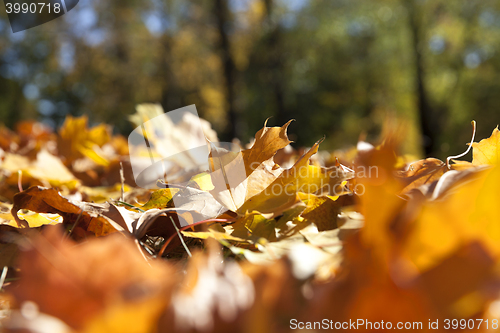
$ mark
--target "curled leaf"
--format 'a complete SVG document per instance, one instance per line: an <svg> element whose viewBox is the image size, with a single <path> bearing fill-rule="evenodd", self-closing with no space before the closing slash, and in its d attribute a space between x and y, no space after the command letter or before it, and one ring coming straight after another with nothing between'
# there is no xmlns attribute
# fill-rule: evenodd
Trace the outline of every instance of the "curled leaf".
<svg viewBox="0 0 500 333"><path fill-rule="evenodd" d="M58 191L38 186L32 186L26 190L15 195L13 206L11 212L19 226L29 227L27 222L19 218L18 211L24 209L39 213L44 213L59 214L63 219L63 223L67 225L74 226L78 221L78 227L86 231L92 232L97 236L102 236L115 231L106 219L98 214L84 209L76 205L60 195Z"/></svg>

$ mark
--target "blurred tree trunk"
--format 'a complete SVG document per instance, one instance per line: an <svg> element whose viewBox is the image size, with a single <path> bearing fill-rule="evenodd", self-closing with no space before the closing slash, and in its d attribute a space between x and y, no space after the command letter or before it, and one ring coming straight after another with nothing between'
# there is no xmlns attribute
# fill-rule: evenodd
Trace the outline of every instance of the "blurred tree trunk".
<svg viewBox="0 0 500 333"><path fill-rule="evenodd" d="M174 39L172 35L167 31L165 31L160 38L160 62L158 67L159 69L160 82L162 82L161 103L165 112L168 112L183 107L181 93L179 90L172 67L174 60L171 49L173 49ZM172 20L171 13L173 8L171 0L166 0L164 3L166 11L164 15L168 15L167 19L168 21Z"/></svg>
<svg viewBox="0 0 500 333"><path fill-rule="evenodd" d="M228 135L231 139L240 136L241 132L240 118L235 107L235 67L234 60L231 53L229 36L227 31L230 25L229 12L227 0L214 0L213 10L216 21L216 26L219 33L219 40L218 47L222 62L224 75L225 79L226 93L227 110L229 117L229 122Z"/></svg>
<svg viewBox="0 0 500 333"><path fill-rule="evenodd" d="M423 144L426 156L431 156L437 152L438 139L441 128L437 115L435 115L429 101L427 90L425 84L425 77L422 53L420 48L422 43L421 36L422 32L421 31L422 25L419 19L419 14L416 7L415 0L405 0L406 7L408 12L410 30L412 37L412 46L414 54L415 76L415 85L417 97L417 106L422 134Z"/></svg>
<svg viewBox="0 0 500 333"><path fill-rule="evenodd" d="M10 128L14 128L15 124L20 120L23 113L23 105L25 101L22 90L22 86L17 82L0 76L0 96L1 100L0 105L1 106L0 121ZM4 62L0 60L0 66L4 64Z"/></svg>
<svg viewBox="0 0 500 333"><path fill-rule="evenodd" d="M129 126L123 115L125 113L132 113L136 105L134 90L133 75L130 69L130 41L127 22L126 17L134 10L129 1L119 0L115 0L110 3L110 8L114 8L114 13L117 18L111 26L111 43L112 55L116 65L117 71L112 80L112 85L114 89L111 94L110 100L112 103L106 113L105 121L109 123L114 122L120 127ZM123 119L117 123L115 119Z"/></svg>
<svg viewBox="0 0 500 333"><path fill-rule="evenodd" d="M165 112L168 112L176 109L182 107L181 94L177 87L173 71L171 65L173 62L173 58L171 53L172 45L172 36L165 32L161 37L160 56L159 73L162 84L161 103Z"/></svg>
<svg viewBox="0 0 500 333"><path fill-rule="evenodd" d="M282 56L282 49L281 45L282 35L281 29L279 24L273 22L273 18L274 0L264 0L266 11L266 26L270 31L267 40L268 59L267 60L267 71L268 83L272 92L273 92L276 105L276 112L278 125L281 125L288 121L284 100L284 70L283 66L284 60Z"/></svg>

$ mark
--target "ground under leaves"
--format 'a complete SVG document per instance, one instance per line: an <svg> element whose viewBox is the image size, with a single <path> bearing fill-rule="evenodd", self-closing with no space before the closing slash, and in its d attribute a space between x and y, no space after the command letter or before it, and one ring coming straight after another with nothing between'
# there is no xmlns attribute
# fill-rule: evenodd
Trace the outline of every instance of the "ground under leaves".
<svg viewBox="0 0 500 333"><path fill-rule="evenodd" d="M177 179L158 179L158 188L150 190L137 188L132 171L129 148L124 137L114 136L106 124L89 128L85 117L68 119L56 133L35 122L20 122L15 131L0 129L1 166L0 259L2 292L0 300L2 327L9 332L285 332L302 322L304 328L318 329L314 322L331 325L352 321L422 323L422 330L429 330L429 320L439 322L438 328L467 328L483 332L498 327L500 280L500 166L500 130L494 129L491 137L472 144L472 163L455 157L444 161L432 158L411 162L397 152L404 135L395 127L376 146L361 141L356 148L330 154L317 154L321 140L308 149L293 150L287 132L290 122L280 127L263 127L248 147L236 153L212 145L207 158L211 169L178 173L185 165L173 166ZM137 124L158 115L158 106L141 106L132 119ZM195 135L182 125L172 132L184 141ZM211 131L210 140L216 143L216 135ZM152 143L161 138L149 137Z"/></svg>

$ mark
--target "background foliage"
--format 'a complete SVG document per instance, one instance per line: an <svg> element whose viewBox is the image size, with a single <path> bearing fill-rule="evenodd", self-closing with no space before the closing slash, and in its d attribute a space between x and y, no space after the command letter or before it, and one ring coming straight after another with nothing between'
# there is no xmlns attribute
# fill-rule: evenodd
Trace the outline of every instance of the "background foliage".
<svg viewBox="0 0 500 333"><path fill-rule="evenodd" d="M195 103L201 115L212 123L223 139L238 137L246 141L272 115L270 125L281 125L291 117L298 121L291 125L304 130L296 139L299 145L310 145L322 135L327 135L322 148L336 149L355 143L363 128L369 137L377 135L388 115L408 121L406 152L442 157L463 151L463 143L470 140L469 121L474 118L479 124L478 137L487 137L492 126L481 126L499 122L496 107L500 101L498 74L500 67L500 2L491 0L379 0L144 0L110 0L106 1L82 0L76 8L62 18L33 29L12 34L4 10L0 15L0 120L9 126L24 118L36 118L54 126L60 125L67 114L77 115L88 114L92 123L107 122L115 125L115 130L127 134L131 129L126 116L133 113L136 103L160 102L166 111Z"/></svg>

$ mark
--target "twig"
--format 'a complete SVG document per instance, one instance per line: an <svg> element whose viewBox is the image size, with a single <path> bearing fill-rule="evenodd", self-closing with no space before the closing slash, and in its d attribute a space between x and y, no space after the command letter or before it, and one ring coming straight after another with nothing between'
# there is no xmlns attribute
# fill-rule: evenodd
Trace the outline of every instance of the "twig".
<svg viewBox="0 0 500 333"><path fill-rule="evenodd" d="M7 275L8 270L8 266L4 266L4 269L3 267L2 273L0 277L0 289L2 289Z"/></svg>
<svg viewBox="0 0 500 333"><path fill-rule="evenodd" d="M143 249L138 239L134 239L134 243L135 243L139 251L144 259L148 264L149 265L151 266L148 259L145 255L143 251Z"/></svg>
<svg viewBox="0 0 500 333"><path fill-rule="evenodd" d="M211 222L233 222L237 220L238 219L219 219L213 218L215 219L209 219L194 223L180 228L179 231L183 231L198 225ZM165 242L160 250L158 255L161 257L167 247L173 239L175 236L175 234L169 237Z"/></svg>
<svg viewBox="0 0 500 333"><path fill-rule="evenodd" d="M116 202L119 204L135 209L136 209L142 212L144 212L146 211L138 207L134 206L131 204L127 203L123 201L117 200Z"/></svg>
<svg viewBox="0 0 500 333"><path fill-rule="evenodd" d="M177 233L180 239L182 244L186 251L190 258L192 255L184 241L184 240L178 228L175 223L175 222L171 216L170 217L170 218Z"/></svg>
<svg viewBox="0 0 500 333"><path fill-rule="evenodd" d="M124 199L124 186L125 182L123 166L122 162L120 162L120 171L121 189L121 195L120 199L123 203Z"/></svg>
<svg viewBox="0 0 500 333"><path fill-rule="evenodd" d="M83 210L81 207L80 212L76 220L68 234L68 237L70 237L72 233L83 214Z"/></svg>
<svg viewBox="0 0 500 333"><path fill-rule="evenodd" d="M18 277L14 277L12 278L6 278L4 282L12 282L20 280L20 278Z"/></svg>

